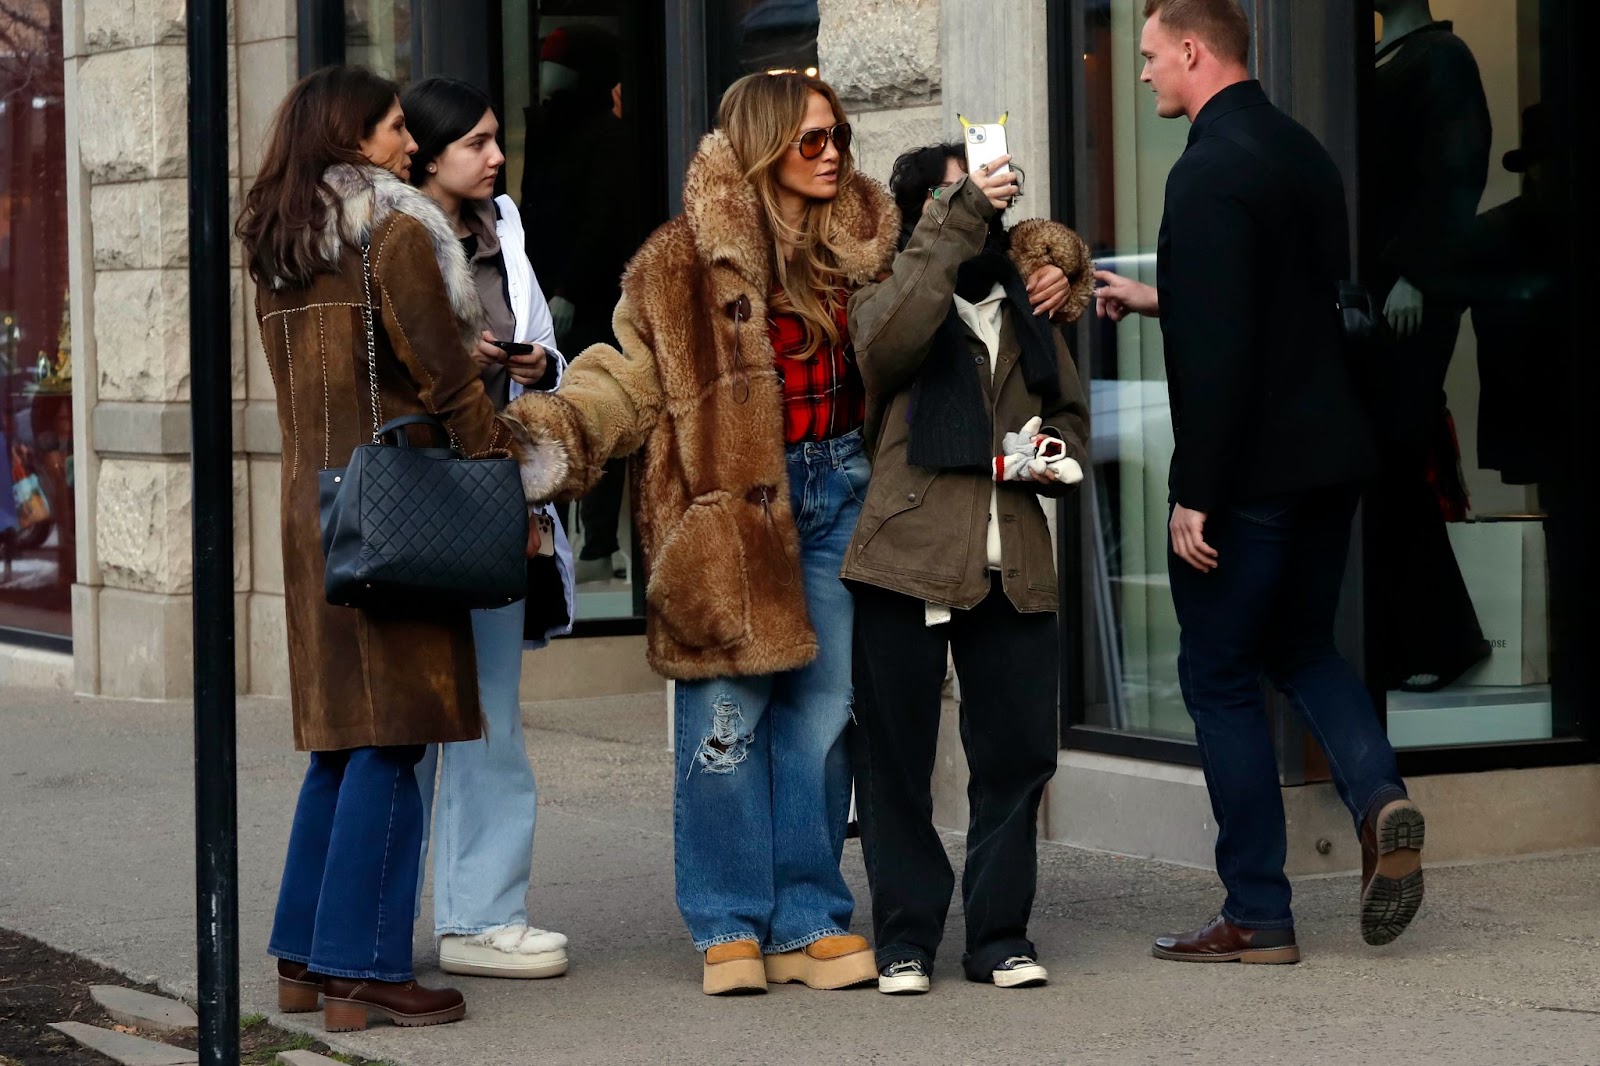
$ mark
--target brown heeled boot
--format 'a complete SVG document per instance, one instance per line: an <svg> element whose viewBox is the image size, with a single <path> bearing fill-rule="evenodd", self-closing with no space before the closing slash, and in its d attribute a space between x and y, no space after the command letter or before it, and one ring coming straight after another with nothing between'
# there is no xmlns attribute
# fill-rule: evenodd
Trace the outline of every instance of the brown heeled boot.
<svg viewBox="0 0 1600 1066"><path fill-rule="evenodd" d="M396 1026L417 1027L449 1023L461 1020L466 1014L464 998L460 992L451 988L431 989L421 986L416 981L398 982L330 977L325 978L324 992L325 1030L331 1032L362 1031L368 1027L369 1015L374 1012L385 1016Z"/></svg>
<svg viewBox="0 0 1600 1066"><path fill-rule="evenodd" d="M323 976L308 971L307 964L280 959L277 962L278 988L278 1007L281 1013L297 1013L314 1012L319 1009L319 998L323 990Z"/></svg>

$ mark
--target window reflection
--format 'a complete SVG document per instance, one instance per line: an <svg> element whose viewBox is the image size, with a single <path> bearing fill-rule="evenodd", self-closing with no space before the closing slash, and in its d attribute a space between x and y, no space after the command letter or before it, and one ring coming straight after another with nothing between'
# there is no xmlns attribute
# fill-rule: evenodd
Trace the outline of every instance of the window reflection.
<svg viewBox="0 0 1600 1066"><path fill-rule="evenodd" d="M524 28L506 37L528 42L520 57L507 52L506 111L516 117L507 125L508 187L519 199L528 235L528 253L551 308L560 349L572 360L593 344L617 344L611 327L624 267L652 229L665 219L660 79L646 57L658 54L656 22L644 4L548 0L521 14L504 4L503 25ZM628 459L610 461L597 487L562 515L575 554L578 619L625 618L642 613L642 587L633 537Z"/></svg>
<svg viewBox="0 0 1600 1066"><path fill-rule="evenodd" d="M1559 629L1551 627L1550 588L1576 575L1581 548L1573 543L1570 426L1562 401L1574 354L1568 311L1572 297L1559 203L1564 187L1552 163L1560 73L1540 55L1539 26L1545 3L1481 0L1379 0L1363 188L1367 226L1362 236L1367 282L1385 313L1380 378L1374 384L1387 465L1382 485L1369 498L1373 664L1388 695L1390 735L1399 747L1547 739L1573 734L1576 712L1562 693Z"/></svg>
<svg viewBox="0 0 1600 1066"><path fill-rule="evenodd" d="M0 627L65 635L70 633L70 587L75 578L75 541L72 397L73 366L68 286L62 35L62 6L59 0L7 0L5 25L0 26L0 457L7 475L0 486Z"/></svg>

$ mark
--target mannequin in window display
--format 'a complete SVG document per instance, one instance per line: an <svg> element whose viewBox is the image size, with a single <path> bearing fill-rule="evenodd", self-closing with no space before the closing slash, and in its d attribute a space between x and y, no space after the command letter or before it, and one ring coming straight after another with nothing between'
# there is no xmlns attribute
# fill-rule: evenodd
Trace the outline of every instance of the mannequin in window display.
<svg viewBox="0 0 1600 1066"><path fill-rule="evenodd" d="M537 116L530 115L527 159L524 170L522 211L533 223L528 227L530 260L545 289L560 346L575 357L595 343L615 344L610 318L620 298L620 278L625 264L645 237L636 219L637 173L629 128L624 123L620 40L605 29L581 24L555 29L545 36L540 55L540 107ZM626 577L626 562L618 539L627 460L610 461L598 485L577 504L583 533L575 574L580 584Z"/></svg>
<svg viewBox="0 0 1600 1066"><path fill-rule="evenodd" d="M1522 194L1478 217L1459 258L1460 285L1470 301L1472 323L1477 336L1480 391L1478 452L1481 466L1498 472L1504 484L1536 487L1529 509L1543 515L1551 628L1556 634L1575 632L1579 616L1587 620L1588 605L1566 600L1573 590L1587 588L1590 553L1586 550L1577 467L1570 430L1573 360L1578 357L1571 330L1572 284L1561 192L1567 188L1550 153L1555 143L1553 107L1541 102L1523 111L1521 145L1503 156L1504 169L1522 177ZM1575 657L1571 643L1559 637L1551 644L1550 680L1556 687L1557 706L1577 707L1591 704L1574 690L1590 672Z"/></svg>
<svg viewBox="0 0 1600 1066"><path fill-rule="evenodd" d="M1464 519L1468 505L1444 386L1466 303L1447 281L1453 257L1473 222L1486 184L1491 133L1489 113L1476 59L1448 22L1434 22L1428 0L1376 0L1384 34L1377 46L1366 183L1368 284L1383 311L1384 329L1375 387L1385 471L1369 500L1376 536L1372 538L1385 627L1379 643L1381 677L1386 688L1429 692L1448 685L1490 652L1450 544L1445 521Z"/></svg>

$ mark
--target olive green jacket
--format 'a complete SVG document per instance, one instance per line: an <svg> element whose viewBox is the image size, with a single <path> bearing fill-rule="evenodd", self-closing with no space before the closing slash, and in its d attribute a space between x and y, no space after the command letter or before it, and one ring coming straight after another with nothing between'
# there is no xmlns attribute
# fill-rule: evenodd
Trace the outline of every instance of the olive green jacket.
<svg viewBox="0 0 1600 1066"><path fill-rule="evenodd" d="M994 209L970 182L962 182L926 209L907 246L895 259L890 275L855 292L849 303L850 333L869 396L866 437L874 475L842 572L844 580L878 586L952 608L972 608L989 593L988 525L996 486L986 471L922 469L908 464L910 396L920 369L951 306L959 266L981 250ZM989 373L987 346L969 329L963 328L993 417L994 454L1000 455L1002 438L1036 416L1065 441L1068 453L1087 470L1088 408L1070 352L1058 329L1055 333L1060 380L1059 396L1046 401L1028 390L1021 372L1015 308L1005 308L995 368ZM1059 607L1054 555L1041 498L1064 495L1069 486L1006 481L998 486L995 520L1000 523L1003 586L1012 604L1021 612L1050 612ZM1011 255L1024 279L1046 262L1060 266L1073 282L1072 296L1057 322L1076 320L1092 296L1093 270L1086 245L1070 229L1053 222L1033 219L1013 227Z"/></svg>

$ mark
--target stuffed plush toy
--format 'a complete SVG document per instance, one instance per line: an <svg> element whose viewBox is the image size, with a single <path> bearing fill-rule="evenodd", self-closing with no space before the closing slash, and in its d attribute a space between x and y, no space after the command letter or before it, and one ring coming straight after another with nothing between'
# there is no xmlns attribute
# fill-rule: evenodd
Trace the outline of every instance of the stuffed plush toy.
<svg viewBox="0 0 1600 1066"><path fill-rule="evenodd" d="M1063 484L1074 484L1083 481L1083 470L1078 462L1066 454L1065 443L1059 437L1041 432L1042 420L1036 416L1028 421L1019 432L1005 434L1002 443L1004 453L994 458L994 478L997 482L1031 480L1045 477Z"/></svg>

